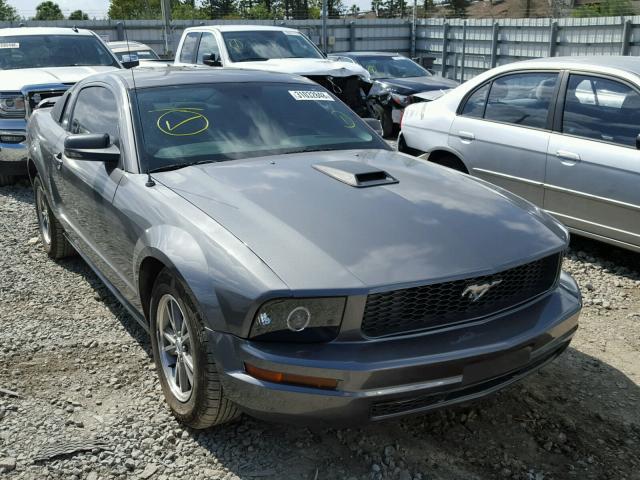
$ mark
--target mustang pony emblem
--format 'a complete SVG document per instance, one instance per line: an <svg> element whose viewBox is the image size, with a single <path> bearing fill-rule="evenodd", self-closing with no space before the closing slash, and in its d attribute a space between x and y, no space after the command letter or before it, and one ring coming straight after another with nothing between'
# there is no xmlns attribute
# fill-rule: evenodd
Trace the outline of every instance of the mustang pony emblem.
<svg viewBox="0 0 640 480"><path fill-rule="evenodd" d="M503 282L501 278L488 283L470 285L465 288L461 296L464 297L468 296L472 302L476 302L489 291L489 289Z"/></svg>

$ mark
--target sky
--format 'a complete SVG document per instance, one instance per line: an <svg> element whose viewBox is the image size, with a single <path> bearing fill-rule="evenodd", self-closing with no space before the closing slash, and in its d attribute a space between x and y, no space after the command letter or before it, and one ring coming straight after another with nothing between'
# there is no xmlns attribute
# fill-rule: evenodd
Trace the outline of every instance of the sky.
<svg viewBox="0 0 640 480"><path fill-rule="evenodd" d="M109 4L109 0L53 0L59 5L66 17L73 10L81 9L88 14L90 18L106 18ZM16 8L20 16L31 17L35 16L36 6L43 0L8 0L8 3ZM348 7L354 4L358 5L362 11L370 10L371 4L371 0L343 0L343 3Z"/></svg>

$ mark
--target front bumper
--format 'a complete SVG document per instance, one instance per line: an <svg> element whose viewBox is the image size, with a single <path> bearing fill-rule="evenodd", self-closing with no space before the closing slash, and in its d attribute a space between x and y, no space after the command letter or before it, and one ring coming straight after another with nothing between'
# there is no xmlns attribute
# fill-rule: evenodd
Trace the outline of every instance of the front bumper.
<svg viewBox="0 0 640 480"><path fill-rule="evenodd" d="M0 122L0 175L22 175L27 173L26 119L2 119ZM22 137L22 140L18 142L2 142L1 136L7 136Z"/></svg>
<svg viewBox="0 0 640 480"><path fill-rule="evenodd" d="M253 342L220 332L209 331L210 338L216 346L217 360L223 386L228 397L249 414L269 420L308 424L355 424L426 411L480 398L498 390L530 374L562 353L568 346L577 328L581 299L577 285L569 275L563 273L559 285L546 295L516 309L479 323L407 337L398 337L379 340L337 341L324 344L293 344ZM244 369L245 362L263 369L293 374L338 379L338 389L327 390L262 381L247 374Z"/></svg>

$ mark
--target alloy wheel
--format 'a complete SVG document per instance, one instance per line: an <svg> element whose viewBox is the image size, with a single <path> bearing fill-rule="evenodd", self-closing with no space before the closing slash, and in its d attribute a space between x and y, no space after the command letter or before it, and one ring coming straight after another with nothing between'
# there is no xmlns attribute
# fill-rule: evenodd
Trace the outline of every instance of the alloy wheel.
<svg viewBox="0 0 640 480"><path fill-rule="evenodd" d="M39 227L43 240L47 245L51 243L51 228L49 216L48 206L46 198L42 188L38 188L36 192L36 207Z"/></svg>
<svg viewBox="0 0 640 480"><path fill-rule="evenodd" d="M171 294L164 294L158 303L156 323L156 335L160 358L164 375L172 393L180 402L187 402L191 396L194 382L194 367L192 351L193 347L191 333L183 312L177 300Z"/></svg>

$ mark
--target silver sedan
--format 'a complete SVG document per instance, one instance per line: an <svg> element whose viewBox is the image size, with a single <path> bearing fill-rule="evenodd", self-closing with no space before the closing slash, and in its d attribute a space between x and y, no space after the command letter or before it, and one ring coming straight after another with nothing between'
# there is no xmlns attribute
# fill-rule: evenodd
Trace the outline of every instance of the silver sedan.
<svg viewBox="0 0 640 480"><path fill-rule="evenodd" d="M397 149L482 178L507 189L544 208L566 224L573 232L640 252L640 59L633 57L558 57L519 62L493 69L474 78L436 101L413 105L406 110Z"/></svg>

